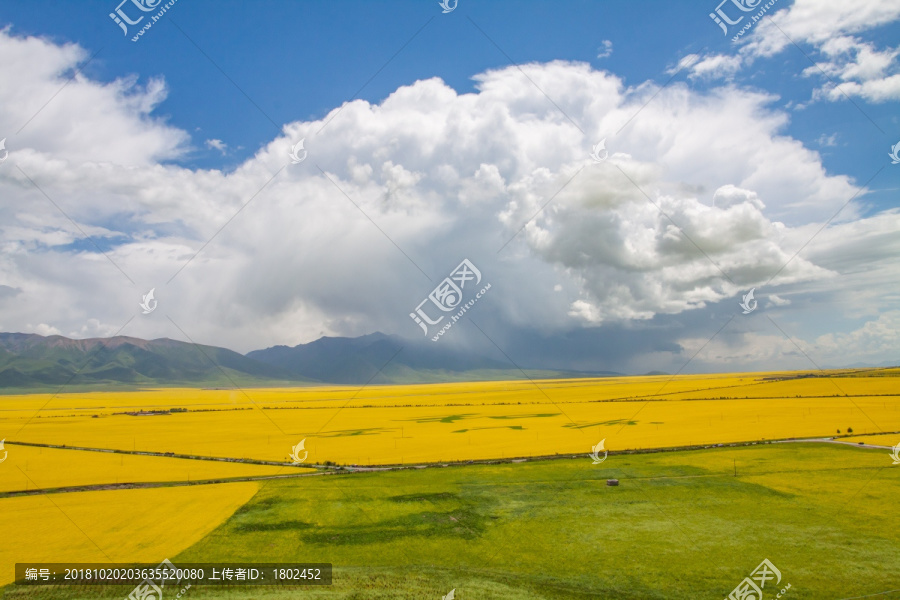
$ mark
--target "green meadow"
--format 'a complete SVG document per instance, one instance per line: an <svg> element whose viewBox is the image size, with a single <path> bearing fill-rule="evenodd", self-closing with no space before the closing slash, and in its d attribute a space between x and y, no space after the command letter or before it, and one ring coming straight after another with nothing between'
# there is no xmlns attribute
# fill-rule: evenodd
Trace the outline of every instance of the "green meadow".
<svg viewBox="0 0 900 600"><path fill-rule="evenodd" d="M454 588L456 599L512 600L611 599L620 600L724 598L766 557L783 573L781 583L765 587L766 600L790 583L784 599L844 599L900 589L897 560L900 555L900 472L885 451L819 443L783 443L734 448L611 456L599 466L585 458L351 474L263 482L257 494L214 532L178 556L169 557L174 564L193 562L331 562L335 567L332 587L191 587L184 598L359 599L440 599ZM120 587L8 588L6 598L74 598L125 597L130 590ZM875 597L900 599L900 591ZM620 486L607 486L611 477L620 480Z"/></svg>

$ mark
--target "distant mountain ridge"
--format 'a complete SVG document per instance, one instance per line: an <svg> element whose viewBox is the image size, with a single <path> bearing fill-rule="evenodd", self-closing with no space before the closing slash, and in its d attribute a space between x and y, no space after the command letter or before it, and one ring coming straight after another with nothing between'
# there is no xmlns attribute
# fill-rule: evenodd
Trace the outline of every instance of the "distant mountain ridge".
<svg viewBox="0 0 900 600"><path fill-rule="evenodd" d="M328 382L347 384L440 381L454 378L451 374L478 371L509 371L512 365L491 359L439 347L429 346L425 343L413 343L398 337L377 332L356 338L336 337L324 337L312 342L291 347L279 346L248 352L247 357L285 370L297 376L313 378Z"/></svg>
<svg viewBox="0 0 900 600"><path fill-rule="evenodd" d="M205 384L228 385L239 382L243 384L279 380L304 382L308 381L272 366L249 359L239 353L219 347L191 344L166 338L151 340L122 336L108 338L72 339L61 336L47 336L19 333L0 333L0 387L23 387L112 383L141 385L164 384Z"/></svg>
<svg viewBox="0 0 900 600"><path fill-rule="evenodd" d="M20 333L0 333L0 388L27 388L69 385L107 386L111 385L142 386L158 385L215 386L326 384L361 385L365 384L418 383L477 380L521 379L527 377L571 377L593 375L555 370L528 370L525 375L512 365L466 352L378 333L353 338L327 337L293 347L277 346L242 354L223 348L182 342L166 338L147 340L127 336L81 339Z"/></svg>

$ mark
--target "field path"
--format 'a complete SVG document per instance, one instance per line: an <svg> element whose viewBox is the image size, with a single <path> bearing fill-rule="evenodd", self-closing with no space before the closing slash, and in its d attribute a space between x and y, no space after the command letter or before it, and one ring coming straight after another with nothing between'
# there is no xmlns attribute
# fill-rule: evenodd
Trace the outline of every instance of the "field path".
<svg viewBox="0 0 900 600"><path fill-rule="evenodd" d="M186 481L144 482L72 486L23 490L6 492L0 492L0 499L5 498L60 493L119 490L128 489L142 489L168 487L178 487L259 481L263 480L296 478L301 477L310 477L335 474L335 471L321 471L313 473L297 473L281 475L266 475Z"/></svg>
<svg viewBox="0 0 900 600"><path fill-rule="evenodd" d="M850 446L867 448L892 450L893 446L885 446L877 445L855 442L851 442L836 440L829 438L814 438L812 439L780 440L779 440L774 443L786 443L809 442L823 442L828 443L850 445Z"/></svg>
<svg viewBox="0 0 900 600"><path fill-rule="evenodd" d="M339 467L331 465L303 464L303 468L317 468L316 472L252 475L181 481L160 481L109 483L41 488L0 492L0 499L4 498L47 494L172 487L233 483L330 475L347 475L355 473L367 473L418 469L518 463L560 459L589 458L588 454L562 455L473 460L459 462L366 466L351 465ZM10 445L35 446L77 451L130 454L191 460L262 464L291 468L301 466L297 464L222 457L213 457L144 451L131 451L6 441ZM689 451L713 448L752 446L760 442L739 442L724 444L629 450L608 453L612 455L618 455ZM856 447L891 450L893 447L842 441L828 438L770 440L769 443L792 443L803 442L840 444ZM693 476L665 477L668 478L703 478L711 475Z"/></svg>

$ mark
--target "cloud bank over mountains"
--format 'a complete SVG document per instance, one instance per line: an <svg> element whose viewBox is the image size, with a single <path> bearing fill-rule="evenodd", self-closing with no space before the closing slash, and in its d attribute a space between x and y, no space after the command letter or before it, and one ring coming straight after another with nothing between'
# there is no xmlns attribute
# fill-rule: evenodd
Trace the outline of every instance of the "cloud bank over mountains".
<svg viewBox="0 0 900 600"><path fill-rule="evenodd" d="M6 136L9 157L0 167L0 330L85 337L122 334L148 338L174 336L245 351L276 344L293 345L327 335L359 335L379 331L413 338L422 333L407 315L464 257L475 263L493 287L472 315L501 347L523 334L542 340L589 328L596 336L570 348L581 355L608 332L641 331L623 344L609 369L677 369L715 330L685 330L685 324L735 312L741 293L758 286L759 298L805 335L791 342L759 319L748 330L719 338L696 363L713 369L743 364L774 368L800 347L833 364L848 346L862 359L884 360L897 350L900 211L866 212L866 188L845 175L827 172L817 152L783 133L790 117L770 94L726 84L697 91L687 83L626 85L617 75L578 62L556 61L492 70L475 75L477 93L459 94L438 78L412 82L375 104L359 99L335 108L319 120L286 123L281 134L232 171L187 169L178 162L194 148L210 143L166 123L166 81L152 73L103 83L80 73L58 92L91 51L0 30L0 78L0 137ZM860 82L860 95L877 101L875 78L890 78L890 57L846 36L816 41L833 60L832 76ZM744 47L745 58L780 51L776 36L760 25L760 34ZM831 323L804 321L803 311L812 301L840 313ZM154 287L160 310L142 316L137 302ZM593 145L605 138L610 157L599 164L588 157ZM786 21L801 34L803 2L796 2ZM305 138L306 160L292 165L290 147ZM856 32L852 14L834 9L848 36ZM694 74L712 70L709 56L692 66ZM858 68L841 59L853 50ZM457 343L480 335L471 327ZM877 333L893 326L893 338Z"/></svg>

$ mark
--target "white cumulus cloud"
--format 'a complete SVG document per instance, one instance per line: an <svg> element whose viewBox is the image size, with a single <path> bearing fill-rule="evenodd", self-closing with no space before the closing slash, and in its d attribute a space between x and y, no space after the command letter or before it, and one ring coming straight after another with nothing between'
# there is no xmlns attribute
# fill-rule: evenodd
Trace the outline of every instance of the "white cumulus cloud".
<svg viewBox="0 0 900 600"><path fill-rule="evenodd" d="M401 86L381 102L352 101L317 120L293 122L233 171L190 169L172 163L190 143L189 135L153 115L166 96L162 79L98 82L81 75L8 144L11 156L0 168L0 246L0 285L22 291L0 297L0 329L108 336L128 322L128 336L181 337L169 317L195 340L245 351L277 343L295 344L325 335L356 335L377 330L411 336L421 333L407 315L462 258L469 258L492 284L491 296L476 307L499 331L528 327L547 332L688 313L727 300L763 283L778 291L829 284L836 295L835 276L871 262L865 245L899 223L896 212L864 217L859 203L847 201L863 190L847 176L825 172L818 154L782 133L789 115L774 107L771 95L727 85L701 93L677 82L663 89L650 82L628 88L619 77L582 63L557 61L491 70L475 76L477 91L460 94L436 77ZM0 50L8 59L0 67L6 85L0 88L0 131L14 130L65 81L62 75L89 55L83 48L0 32ZM139 298L153 287L160 306L150 315L140 315ZM599 165L588 157L592 146L606 137L610 157ZM289 148L305 137L306 161L291 165ZM841 213L804 253L796 254L842 206ZM897 271L892 262L875 260L880 276ZM844 254L848 231L853 232L858 254ZM870 308L889 301L870 297Z"/></svg>

